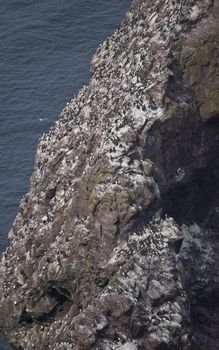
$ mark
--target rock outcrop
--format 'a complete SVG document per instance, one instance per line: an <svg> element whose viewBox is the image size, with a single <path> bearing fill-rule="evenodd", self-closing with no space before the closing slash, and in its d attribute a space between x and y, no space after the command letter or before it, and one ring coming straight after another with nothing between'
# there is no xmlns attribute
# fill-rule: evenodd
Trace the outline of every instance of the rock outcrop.
<svg viewBox="0 0 219 350"><path fill-rule="evenodd" d="M120 28L99 47L91 63L92 78L89 85L81 89L78 95L70 101L49 133L42 136L38 148L29 190L21 202L20 211L9 234L10 245L3 255L0 270L0 328L15 349L60 350L114 350L214 350L219 349L219 160L219 68L219 2L210 0L134 0Z"/></svg>

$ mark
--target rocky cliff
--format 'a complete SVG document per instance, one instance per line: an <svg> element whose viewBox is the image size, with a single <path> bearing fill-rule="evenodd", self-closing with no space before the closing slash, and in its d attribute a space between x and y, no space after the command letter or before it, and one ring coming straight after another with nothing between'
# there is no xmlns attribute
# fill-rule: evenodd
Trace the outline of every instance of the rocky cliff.
<svg viewBox="0 0 219 350"><path fill-rule="evenodd" d="M10 244L3 256L0 268L0 328L15 349L92 350L214 350L219 349L219 162L218 154L219 144L219 2L210 0L134 0L120 28L99 47L91 63L92 78L89 85L85 87L70 101L49 133L42 136L38 148L29 190L20 204L20 211L9 234Z"/></svg>

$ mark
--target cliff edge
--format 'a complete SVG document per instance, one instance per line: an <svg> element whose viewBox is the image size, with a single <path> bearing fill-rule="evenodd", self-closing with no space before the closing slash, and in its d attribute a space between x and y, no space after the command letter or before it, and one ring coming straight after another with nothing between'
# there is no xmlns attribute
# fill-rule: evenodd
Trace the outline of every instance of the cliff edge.
<svg viewBox="0 0 219 350"><path fill-rule="evenodd" d="M48 134L43 135L38 145L34 169L28 192L21 201L20 210L9 234L10 244L3 256L0 267L0 329L15 349L60 350L214 350L219 349L219 162L218 154L219 146L219 2L211 0L134 0L119 29L98 48L91 62L92 77L89 85L85 87L69 102Z"/></svg>

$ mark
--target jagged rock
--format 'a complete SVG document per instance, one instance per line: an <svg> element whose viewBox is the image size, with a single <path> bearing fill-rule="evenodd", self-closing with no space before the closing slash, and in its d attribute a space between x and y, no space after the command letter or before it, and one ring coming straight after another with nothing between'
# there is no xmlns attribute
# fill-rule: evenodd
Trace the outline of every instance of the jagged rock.
<svg viewBox="0 0 219 350"><path fill-rule="evenodd" d="M99 47L91 62L92 77L89 85L81 89L78 95L69 102L53 128L40 139L28 194L22 200L19 213L9 234L10 244L3 256L0 268L0 328L13 346L20 349L86 350L142 350L214 350L219 349L219 260L218 230L219 226L219 167L218 156L219 136L218 23L219 5L217 1L206 0L162 1L134 0L120 28Z"/></svg>

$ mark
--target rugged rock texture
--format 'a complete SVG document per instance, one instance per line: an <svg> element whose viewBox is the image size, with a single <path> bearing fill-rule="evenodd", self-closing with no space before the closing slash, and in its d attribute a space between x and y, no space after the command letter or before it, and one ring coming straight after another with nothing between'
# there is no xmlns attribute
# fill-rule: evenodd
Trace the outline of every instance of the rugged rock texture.
<svg viewBox="0 0 219 350"><path fill-rule="evenodd" d="M219 2L210 0L154 0L134 0L119 30L99 47L92 61L92 76L89 86L85 87L67 105L52 130L41 138L37 151L35 166L28 193L21 202L20 211L9 234L11 243L3 257L0 271L0 328L16 349L61 350L73 349L126 350L214 350L219 349L219 179L219 87L218 74Z"/></svg>

